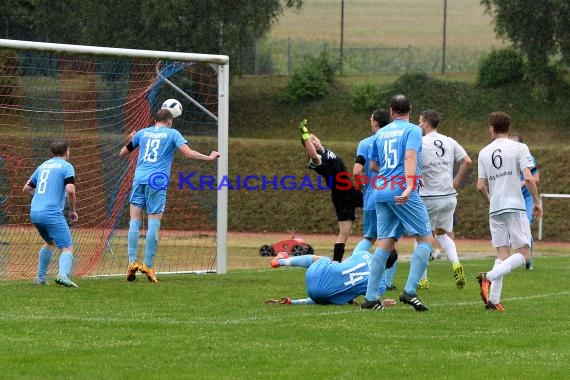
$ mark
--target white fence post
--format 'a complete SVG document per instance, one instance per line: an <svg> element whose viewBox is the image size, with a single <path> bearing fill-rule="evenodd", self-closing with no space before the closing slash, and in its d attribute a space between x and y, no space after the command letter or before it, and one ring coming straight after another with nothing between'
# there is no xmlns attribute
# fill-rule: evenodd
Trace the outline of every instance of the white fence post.
<svg viewBox="0 0 570 380"><path fill-rule="evenodd" d="M543 198L557 198L568 199L570 198L570 194L540 194L540 198L542 203ZM542 218L539 218L538 233L538 240L542 240L543 224ZM543 212L544 210L544 205L543 207Z"/></svg>

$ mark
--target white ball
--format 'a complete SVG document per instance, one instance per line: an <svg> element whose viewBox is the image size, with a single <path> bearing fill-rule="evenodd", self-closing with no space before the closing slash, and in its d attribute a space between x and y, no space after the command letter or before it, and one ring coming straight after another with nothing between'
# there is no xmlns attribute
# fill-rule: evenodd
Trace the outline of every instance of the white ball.
<svg viewBox="0 0 570 380"><path fill-rule="evenodd" d="M173 117L174 118L175 118L181 115L183 110L182 107L181 103L176 99L166 99L168 100L164 101L161 108L164 109L168 109L171 113Z"/></svg>

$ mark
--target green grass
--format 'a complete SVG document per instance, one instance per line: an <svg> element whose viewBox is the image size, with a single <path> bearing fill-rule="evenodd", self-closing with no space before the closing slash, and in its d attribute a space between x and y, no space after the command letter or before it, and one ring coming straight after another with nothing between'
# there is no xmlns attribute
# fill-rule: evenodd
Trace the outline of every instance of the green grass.
<svg viewBox="0 0 570 380"><path fill-rule="evenodd" d="M0 366L3 378L42 379L69 378L77 379L184 378L219 379L359 378L475 379L488 378L567 378L570 355L570 334L567 317L570 312L570 293L567 288L570 265L570 256L545 256L537 259L535 272L517 270L505 278L503 298L507 313L484 312L474 275L492 266L492 259L463 261L469 280L465 289L455 290L449 262L436 260L430 267L431 289L418 293L431 311L419 314L403 304L382 312L363 311L353 306L301 306L263 305L263 299L285 295L304 297L304 269L232 271L226 276L210 275L162 276L157 286L142 280L128 284L122 279L78 279L79 290L53 286L37 288L27 282L0 282L2 305L0 312ZM400 263L395 283L401 289L408 270L407 263ZM396 298L398 293L390 292L387 296Z"/></svg>

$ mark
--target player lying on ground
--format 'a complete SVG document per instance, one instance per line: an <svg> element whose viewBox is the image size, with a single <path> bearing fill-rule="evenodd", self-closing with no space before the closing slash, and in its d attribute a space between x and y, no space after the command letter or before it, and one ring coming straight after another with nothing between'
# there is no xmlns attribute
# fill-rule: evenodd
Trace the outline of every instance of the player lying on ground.
<svg viewBox="0 0 570 380"><path fill-rule="evenodd" d="M280 253L271 263L271 267L276 268L284 266L308 268L305 275L306 285L308 298L300 299L292 299L286 296L279 299L268 299L264 303L273 304L338 304L358 304L355 299L366 293L369 275L369 266L372 255L367 251L355 251L342 263L334 261L329 257L313 255L305 255L288 258L287 252ZM399 256L395 250L390 253L386 266L390 268ZM383 299L377 308L383 308L391 306L397 303L392 299ZM386 292L385 280L382 280L377 292L378 299Z"/></svg>

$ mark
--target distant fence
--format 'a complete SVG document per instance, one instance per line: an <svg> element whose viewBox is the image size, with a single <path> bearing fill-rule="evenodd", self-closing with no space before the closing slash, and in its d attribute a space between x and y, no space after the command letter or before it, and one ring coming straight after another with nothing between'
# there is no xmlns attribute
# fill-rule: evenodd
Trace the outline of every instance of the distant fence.
<svg viewBox="0 0 570 380"><path fill-rule="evenodd" d="M291 75L302 63L307 56L318 57L321 53L326 52L332 61L337 63L337 74L346 75L373 74L400 74L408 72L440 72L442 68L442 50L425 47L417 47L410 45L403 47L344 47L341 52L340 48L323 42L307 41L289 40L265 40L257 43L253 52L249 50L248 54L255 54L254 59L243 60L242 72L249 74L284 75ZM476 70L481 57L486 52L447 47L445 72L459 72ZM492 50L493 46L489 46L488 52Z"/></svg>

